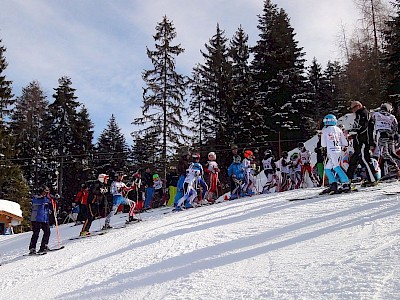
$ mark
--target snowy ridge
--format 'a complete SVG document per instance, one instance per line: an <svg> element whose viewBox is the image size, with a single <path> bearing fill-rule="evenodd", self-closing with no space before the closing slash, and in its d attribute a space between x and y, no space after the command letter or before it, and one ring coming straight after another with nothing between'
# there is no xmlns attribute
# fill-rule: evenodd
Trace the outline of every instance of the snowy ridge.
<svg viewBox="0 0 400 300"><path fill-rule="evenodd" d="M289 202L289 198L302 197L319 192L322 188L313 188L251 197L164 215L165 209L156 209L140 215L145 221L103 235L81 240L71 241L67 239L79 234L80 226L61 225L60 230L61 243L66 248L40 257L28 257L0 266L3 275L0 279L0 299L88 299L400 299L400 240L399 236L400 200L399 195L388 195L384 193L400 191L398 182L379 184L380 189L315 198L303 201ZM0 237L1 263L26 253L31 233ZM124 224L126 215L115 215L111 221L112 225ZM92 230L97 229L105 223L103 219L93 221ZM55 229L52 229L51 243L54 247L58 245Z"/></svg>

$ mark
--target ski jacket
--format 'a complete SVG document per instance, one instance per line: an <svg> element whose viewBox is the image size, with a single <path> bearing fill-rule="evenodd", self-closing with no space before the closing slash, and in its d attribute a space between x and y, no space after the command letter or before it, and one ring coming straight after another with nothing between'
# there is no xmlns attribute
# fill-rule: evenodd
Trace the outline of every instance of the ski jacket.
<svg viewBox="0 0 400 300"><path fill-rule="evenodd" d="M87 190L85 189L81 190L77 193L75 200L76 203L81 203L79 204L87 205L88 196L89 194Z"/></svg>
<svg viewBox="0 0 400 300"><path fill-rule="evenodd" d="M355 119L353 124L353 128L351 129L349 134L353 136L354 143L354 147L359 147L363 144L369 146L373 145L373 133L374 125L371 119L370 113L368 111L364 106L355 112Z"/></svg>
<svg viewBox="0 0 400 300"><path fill-rule="evenodd" d="M120 181L113 181L112 185L111 183L110 191L113 195L114 196L122 196L123 191L128 189L124 182Z"/></svg>
<svg viewBox="0 0 400 300"><path fill-rule="evenodd" d="M299 154L300 156L301 164L304 165L310 165L311 161L311 154L309 150L302 150L302 152L301 150Z"/></svg>
<svg viewBox="0 0 400 300"><path fill-rule="evenodd" d="M243 167L241 163L237 163L233 162L228 168L228 174L231 178L234 174L238 180L243 180L244 178L244 172Z"/></svg>
<svg viewBox="0 0 400 300"><path fill-rule="evenodd" d="M322 147L327 148L327 152L328 156L332 153L341 154L342 151L342 147L347 147L348 145L347 139L345 137L343 132L339 127L335 126L327 126L322 129L321 144Z"/></svg>
<svg viewBox="0 0 400 300"><path fill-rule="evenodd" d="M107 191L107 188L104 183L100 182L101 181L97 181L91 185L89 189L89 193L87 202L88 204L92 204L96 203L98 204L102 203L102 202Z"/></svg>
<svg viewBox="0 0 400 300"><path fill-rule="evenodd" d="M207 168L205 170L206 173L218 173L220 171L218 167L218 163L215 161L208 161L207 166Z"/></svg>
<svg viewBox="0 0 400 300"><path fill-rule="evenodd" d="M276 168L275 162L275 160L274 156L270 155L268 156L266 156L262 161L263 169L266 170L272 170L274 173Z"/></svg>
<svg viewBox="0 0 400 300"><path fill-rule="evenodd" d="M398 129L398 124L397 120L395 116L387 112L383 111L379 111L374 113L373 113L372 117L374 121L374 130L377 132L384 132L392 136L397 133Z"/></svg>
<svg viewBox="0 0 400 300"><path fill-rule="evenodd" d="M32 206L31 221L46 223L49 223L49 216L51 208L51 200L47 197L49 196L34 196L32 200Z"/></svg>
<svg viewBox="0 0 400 300"><path fill-rule="evenodd" d="M289 161L286 159L282 157L280 161L280 169L282 173L284 173L289 174L290 172L291 161Z"/></svg>

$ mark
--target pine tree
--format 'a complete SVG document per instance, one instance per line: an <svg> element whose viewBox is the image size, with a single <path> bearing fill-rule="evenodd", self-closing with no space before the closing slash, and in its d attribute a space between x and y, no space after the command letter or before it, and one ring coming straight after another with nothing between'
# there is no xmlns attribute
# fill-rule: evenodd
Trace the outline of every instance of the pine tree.
<svg viewBox="0 0 400 300"><path fill-rule="evenodd" d="M76 89L72 88L72 82L69 77L65 76L58 80L59 86L54 89L56 94L53 94L54 102L50 104L46 113L44 120L44 126L43 141L45 146L41 153L46 160L47 173L41 174L45 176L42 180L67 199L73 199L74 195L79 189L82 182L85 178L83 171L85 168L87 151L89 147L88 144L92 143L90 130L84 135L77 133L84 128L91 128L91 124L85 111L80 111L81 105L77 100L75 93ZM83 122L87 125L82 126Z"/></svg>
<svg viewBox="0 0 400 300"><path fill-rule="evenodd" d="M252 64L254 95L254 100L262 109L261 114L263 115L264 121L257 130L256 134L259 142L270 140L276 140L280 132L285 139L305 139L301 135L303 125L307 117L307 113L304 108L304 102L308 102L304 81L304 62L302 48L298 47L298 42L294 40L294 35L293 30L289 23L289 19L286 13L283 9L278 9L276 5L269 0L265 0L263 10L263 14L259 16L259 20L258 29L260 30L259 39L256 45L252 50L254 57Z"/></svg>
<svg viewBox="0 0 400 300"><path fill-rule="evenodd" d="M393 103L395 108L396 113L400 108L400 0L395 0L393 3L393 7L395 8L396 12L394 16L388 21L388 29L385 33L386 46L384 56L384 63L387 69L387 75L388 81L387 92L391 102Z"/></svg>
<svg viewBox="0 0 400 300"><path fill-rule="evenodd" d="M201 108L200 113L195 116L201 119L202 124L201 129L201 139L199 142L200 152L207 153L210 148L214 151L218 151L225 148L227 144L231 143L232 136L229 135L229 121L228 111L232 111L232 98L231 65L229 59L229 50L227 44L228 40L225 36L225 32L217 25L216 34L209 40L209 44L205 45L207 51L201 51L204 60L204 64L198 64L194 71L194 78L193 80L191 106L192 109ZM203 147L207 144L207 148Z"/></svg>
<svg viewBox="0 0 400 300"><path fill-rule="evenodd" d="M12 81L8 80L4 73L8 65L5 57L6 47L2 45L2 41L0 38L0 126L6 122L5 118L10 115L10 107L15 101L14 96L12 93Z"/></svg>
<svg viewBox="0 0 400 300"><path fill-rule="evenodd" d="M108 123L107 128L103 130L98 139L96 150L96 161L98 172L114 173L118 171L127 171L127 162L129 155L129 148L127 144L124 136L120 128L117 123L114 115L112 115Z"/></svg>
<svg viewBox="0 0 400 300"><path fill-rule="evenodd" d="M43 132L43 118L46 111L48 103L38 81L32 81L28 86L22 89L22 95L16 98L15 108L11 116L11 120L10 125L11 131L16 138L16 144L18 151L16 155L17 161L23 170L25 178L33 191L39 187L39 174L42 173L41 167L42 165L41 149L43 148L41 136Z"/></svg>
<svg viewBox="0 0 400 300"><path fill-rule="evenodd" d="M160 154L159 160L165 177L168 157L172 154L167 151L177 151L186 137L185 132L186 126L184 125L183 114L185 110L185 97L187 85L187 81L185 77L176 72L176 57L185 51L181 46L172 44L176 36L176 30L172 23L164 16L162 21L156 25L156 34L153 36L156 43L154 52L147 48L147 55L153 65L153 69L147 70L143 73L142 77L145 82L147 87L143 90L143 104L142 111L143 117L136 118L133 122L134 125L147 125L148 127L141 131L146 135L151 134L159 137L159 147L147 150L153 152L157 158Z"/></svg>

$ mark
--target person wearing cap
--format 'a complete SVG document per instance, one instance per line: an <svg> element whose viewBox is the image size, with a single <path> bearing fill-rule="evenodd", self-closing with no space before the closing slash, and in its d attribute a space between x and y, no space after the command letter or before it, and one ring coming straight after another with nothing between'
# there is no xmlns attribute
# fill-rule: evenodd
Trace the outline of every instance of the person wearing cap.
<svg viewBox="0 0 400 300"><path fill-rule="evenodd" d="M358 164L360 164L365 167L367 179L364 184L365 186L376 185L377 182L373 164L371 159L370 148L374 144L373 139L373 123L369 111L358 101L352 101L350 108L355 115L353 126L349 131L349 139L353 139L353 144L354 152L350 158L349 162L349 166L347 170L347 175L350 180L354 178L354 173L357 168Z"/></svg>
<svg viewBox="0 0 400 300"><path fill-rule="evenodd" d="M48 245L49 240L50 236L49 215L51 211L51 200L49 197L49 188L46 186L41 186L38 191L38 195L35 195L32 200L32 206L31 219L32 231L33 233L30 241L29 250L30 255L36 255L36 246L39 236L40 230L43 230L43 236L41 242L40 248L38 253L44 253L49 250Z"/></svg>
<svg viewBox="0 0 400 300"><path fill-rule="evenodd" d="M380 156L382 162L381 163L382 167L386 163L395 169L398 177L400 177L400 169L395 160L395 159L400 160L400 158L395 152L395 138L398 134L398 123L396 117L392 113L392 105L389 103L383 103L378 111L374 112L372 116L374 123L374 128L376 145L378 156ZM385 172L385 168L383 167L381 171L383 176L388 175L383 172Z"/></svg>
<svg viewBox="0 0 400 300"><path fill-rule="evenodd" d="M98 180L91 185L88 190L86 217L85 221L80 233L80 236L86 236L90 235L90 228L93 221L95 217L99 215L99 211L100 205L106 201L105 196L107 192L107 184L109 176L105 174L101 174L98 176Z"/></svg>

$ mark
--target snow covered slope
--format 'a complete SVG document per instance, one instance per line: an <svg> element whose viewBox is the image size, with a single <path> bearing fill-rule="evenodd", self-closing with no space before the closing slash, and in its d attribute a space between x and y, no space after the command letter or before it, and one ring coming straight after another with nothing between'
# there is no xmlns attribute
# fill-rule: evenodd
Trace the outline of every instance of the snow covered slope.
<svg viewBox="0 0 400 300"><path fill-rule="evenodd" d="M99 236L70 242L69 238L78 235L81 226L60 225L60 237L65 249L37 257L20 257L27 251L31 233L0 237L0 261L4 263L0 268L0 299L224 299L400 299L400 200L397 194L387 194L400 191L399 183L383 183L371 190L299 201L288 201L289 199L319 194L320 188L306 189L251 197L193 209L186 211L166 214L170 209L158 209L142 214L143 222ZM112 225L122 224L127 216L119 214L112 218ZM56 231L52 229L51 246L58 246ZM91 229L98 229L105 220L95 220Z"/></svg>

